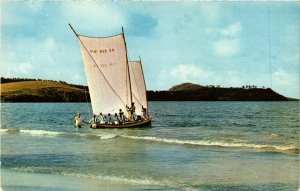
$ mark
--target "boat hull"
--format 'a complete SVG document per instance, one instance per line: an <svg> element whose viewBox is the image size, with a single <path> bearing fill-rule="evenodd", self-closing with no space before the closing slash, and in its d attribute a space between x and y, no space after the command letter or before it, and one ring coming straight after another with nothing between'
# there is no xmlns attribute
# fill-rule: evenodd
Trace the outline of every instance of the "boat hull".
<svg viewBox="0 0 300 191"><path fill-rule="evenodd" d="M146 119L146 120L134 122L130 122L116 125L114 124L98 124L91 126L91 128L96 129L113 128L131 128L146 127L151 125L151 119Z"/></svg>

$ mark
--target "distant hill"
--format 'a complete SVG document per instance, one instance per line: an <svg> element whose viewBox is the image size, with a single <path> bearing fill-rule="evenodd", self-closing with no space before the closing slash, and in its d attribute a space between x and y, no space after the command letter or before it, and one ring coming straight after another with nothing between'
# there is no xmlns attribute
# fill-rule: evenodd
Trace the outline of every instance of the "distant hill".
<svg viewBox="0 0 300 191"><path fill-rule="evenodd" d="M169 91L175 92L176 91L181 91L192 90L194 91L199 90L203 88L203 86L197 84L189 83L181 83L183 84L176 85L170 88Z"/></svg>
<svg viewBox="0 0 300 191"><path fill-rule="evenodd" d="M74 87L68 84L52 81L42 81L39 80L35 81L23 81L13 82L1 84L1 102L82 102L86 101L86 97L85 90L82 88ZM88 99L89 97L88 93L87 95Z"/></svg>
<svg viewBox="0 0 300 191"><path fill-rule="evenodd" d="M57 82L68 85L74 87L81 89L87 89L88 87L83 85L71 84L68 83L64 81L58 81L50 80L40 79L24 78L9 78L1 77L0 84L15 82L19 82L32 81L44 81Z"/></svg>
<svg viewBox="0 0 300 191"><path fill-rule="evenodd" d="M235 87L225 88L218 86L202 86L197 84L189 83L184 83L182 84L176 85L169 89L169 91L148 91L147 96L149 100L158 101L166 101L164 100L171 101L293 101L298 99L287 98L281 95L269 88L258 88L255 86L251 86Z"/></svg>
<svg viewBox="0 0 300 191"><path fill-rule="evenodd" d="M23 79L13 79L1 78L1 102L83 102L90 101L88 90L87 86L68 84L65 82L61 82L45 80ZM149 101L279 101L298 100L296 99L288 98L281 95L268 88L267 89L254 87L228 88L209 86L203 86L196 84L186 83L185 83L171 87L169 91L147 91L147 96Z"/></svg>
<svg viewBox="0 0 300 191"><path fill-rule="evenodd" d="M157 101L293 101L297 99L289 99L275 92L271 89L263 89L259 88L253 89L231 88L208 88L206 87L198 91L191 90L179 91L171 92L173 91L148 91L147 94L148 100Z"/></svg>

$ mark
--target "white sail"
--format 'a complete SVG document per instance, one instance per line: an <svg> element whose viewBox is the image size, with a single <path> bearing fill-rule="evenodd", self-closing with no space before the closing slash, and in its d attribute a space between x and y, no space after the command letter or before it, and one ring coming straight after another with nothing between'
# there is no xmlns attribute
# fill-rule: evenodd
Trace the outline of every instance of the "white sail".
<svg viewBox="0 0 300 191"><path fill-rule="evenodd" d="M146 108L148 112L148 108L146 92L146 86L144 78L142 66L141 61L130 61L129 64L130 77L131 81L132 95L132 99L135 104L136 108L136 114L138 115L142 115L142 107Z"/></svg>
<svg viewBox="0 0 300 191"><path fill-rule="evenodd" d="M123 34L119 34L111 37L89 37L78 35L77 34L80 45L87 77L93 112L93 113L98 115L101 112L105 114L110 113L118 113L119 108L123 110L125 115L128 117L126 106L130 106L132 101L131 96L127 56L125 41Z"/></svg>

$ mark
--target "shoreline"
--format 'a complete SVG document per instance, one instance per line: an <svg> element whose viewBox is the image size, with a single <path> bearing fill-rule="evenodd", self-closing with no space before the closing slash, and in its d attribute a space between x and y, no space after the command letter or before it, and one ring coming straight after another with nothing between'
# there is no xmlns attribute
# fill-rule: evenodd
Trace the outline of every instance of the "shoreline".
<svg viewBox="0 0 300 191"><path fill-rule="evenodd" d="M9 169L5 168L1 168L1 186L3 190L9 190L20 191L26 190L30 191L39 190L54 190L67 191L76 190L80 191L85 190L89 191L104 190L139 190L143 189L158 190L176 190L176 188L167 188L163 186L152 185L138 184L131 183L124 181L125 182L98 178L96 177L86 177L74 175L47 174L41 173L27 172L16 170Z"/></svg>

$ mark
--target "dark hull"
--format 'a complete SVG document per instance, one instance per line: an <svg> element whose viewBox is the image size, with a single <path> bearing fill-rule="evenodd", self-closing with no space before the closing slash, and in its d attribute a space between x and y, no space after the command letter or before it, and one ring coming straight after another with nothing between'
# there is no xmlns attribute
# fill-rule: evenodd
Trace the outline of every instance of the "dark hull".
<svg viewBox="0 0 300 191"><path fill-rule="evenodd" d="M150 126L151 124L151 119L146 119L146 120L134 122L130 122L117 125L113 124L99 124L92 126L90 127L94 129L113 128L132 128L143 127Z"/></svg>

